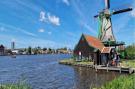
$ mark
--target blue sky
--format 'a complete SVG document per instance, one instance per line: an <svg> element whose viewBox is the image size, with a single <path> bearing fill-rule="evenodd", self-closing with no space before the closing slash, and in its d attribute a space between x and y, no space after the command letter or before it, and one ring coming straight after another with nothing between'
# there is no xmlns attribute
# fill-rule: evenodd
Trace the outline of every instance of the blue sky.
<svg viewBox="0 0 135 89"><path fill-rule="evenodd" d="M11 41L15 41L16 42L16 46L17 48L21 48L30 46L34 47L38 46L45 47L51 47L56 48L65 47L74 48L75 45L78 41L82 33L87 34L94 36L97 36L98 30L98 23L97 19L94 19L93 16L95 15L104 8L104 0L11 0L2 0L0 3L0 44L3 44L10 49ZM114 34L117 40L118 41L122 41L126 42L127 45L132 44L135 40L135 10L131 12L125 13L113 16L112 17L113 28ZM135 1L133 0L111 0L111 10L115 10L128 7L131 6L135 8Z"/></svg>

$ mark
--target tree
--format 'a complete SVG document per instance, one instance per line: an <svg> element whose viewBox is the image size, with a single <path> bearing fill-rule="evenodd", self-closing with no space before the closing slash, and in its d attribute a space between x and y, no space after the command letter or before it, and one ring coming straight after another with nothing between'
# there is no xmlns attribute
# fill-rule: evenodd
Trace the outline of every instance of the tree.
<svg viewBox="0 0 135 89"><path fill-rule="evenodd" d="M39 50L41 50L41 47L39 46L36 48Z"/></svg>
<svg viewBox="0 0 135 89"><path fill-rule="evenodd" d="M32 49L30 45L28 48L28 54L31 55L32 53Z"/></svg>
<svg viewBox="0 0 135 89"><path fill-rule="evenodd" d="M47 49L48 48L43 48L43 51L46 51Z"/></svg>
<svg viewBox="0 0 135 89"><path fill-rule="evenodd" d="M63 50L67 50L67 47L64 47Z"/></svg>
<svg viewBox="0 0 135 89"><path fill-rule="evenodd" d="M38 54L38 49L36 48L33 49L34 54Z"/></svg>
<svg viewBox="0 0 135 89"><path fill-rule="evenodd" d="M134 59L135 57L135 44L133 44L126 47L126 49L127 57L131 59Z"/></svg>

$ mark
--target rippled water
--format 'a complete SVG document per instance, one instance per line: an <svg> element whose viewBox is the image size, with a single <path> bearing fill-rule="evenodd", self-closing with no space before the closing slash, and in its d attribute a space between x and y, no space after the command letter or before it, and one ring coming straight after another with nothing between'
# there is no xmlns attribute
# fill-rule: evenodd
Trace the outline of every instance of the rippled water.
<svg viewBox="0 0 135 89"><path fill-rule="evenodd" d="M25 55L21 56L17 56L17 58L13 58L6 56L0 57L0 83L11 83L15 82L19 80L24 80L29 84L31 85L33 89L90 89L90 87L99 87L105 83L119 76L119 73L109 72L108 73L105 71L101 71L97 73L93 69L81 67L77 67L62 65L58 64L58 61L65 58L69 58L72 56L70 55L60 54L62 55L33 55L29 56Z"/></svg>

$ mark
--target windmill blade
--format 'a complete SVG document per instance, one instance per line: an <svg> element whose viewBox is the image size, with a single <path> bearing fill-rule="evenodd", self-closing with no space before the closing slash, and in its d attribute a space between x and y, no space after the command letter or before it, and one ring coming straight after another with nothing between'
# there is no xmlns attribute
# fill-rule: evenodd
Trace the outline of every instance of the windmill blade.
<svg viewBox="0 0 135 89"><path fill-rule="evenodd" d="M96 18L100 15L95 15L94 18Z"/></svg>
<svg viewBox="0 0 135 89"><path fill-rule="evenodd" d="M113 11L112 13L113 15L121 13L126 12L133 10L132 8L129 8L120 10L116 11Z"/></svg>
<svg viewBox="0 0 135 89"><path fill-rule="evenodd" d="M105 8L108 9L110 8L110 0L105 0Z"/></svg>

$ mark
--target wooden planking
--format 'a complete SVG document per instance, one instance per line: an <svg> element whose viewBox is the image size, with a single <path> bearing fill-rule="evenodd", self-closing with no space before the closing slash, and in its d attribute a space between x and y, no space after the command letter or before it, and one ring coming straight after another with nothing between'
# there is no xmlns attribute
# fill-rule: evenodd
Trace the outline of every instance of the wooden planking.
<svg viewBox="0 0 135 89"><path fill-rule="evenodd" d="M135 72L135 69L131 68L118 67L107 67L99 66L95 66L96 72L97 70L101 70L114 71L119 71L120 73L123 72L127 72L131 74L131 73Z"/></svg>

